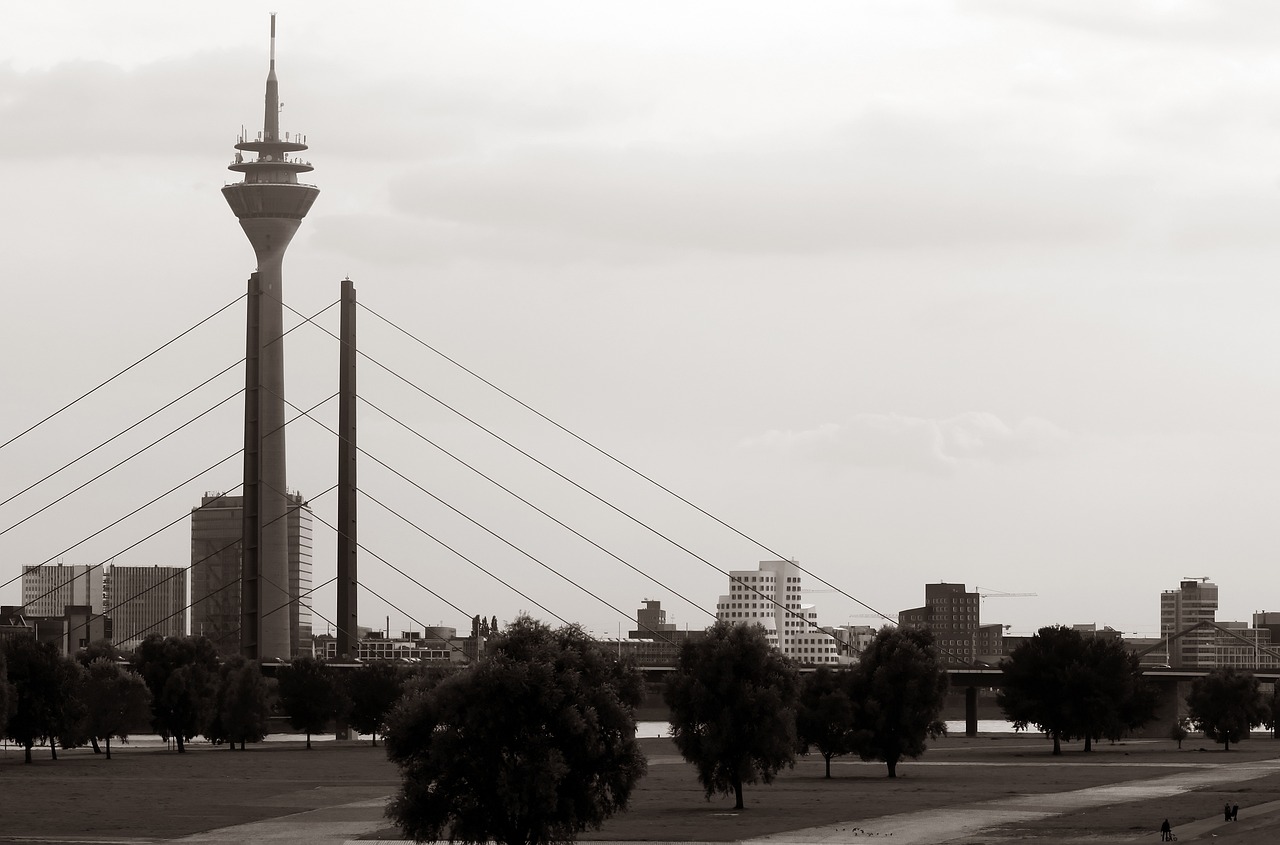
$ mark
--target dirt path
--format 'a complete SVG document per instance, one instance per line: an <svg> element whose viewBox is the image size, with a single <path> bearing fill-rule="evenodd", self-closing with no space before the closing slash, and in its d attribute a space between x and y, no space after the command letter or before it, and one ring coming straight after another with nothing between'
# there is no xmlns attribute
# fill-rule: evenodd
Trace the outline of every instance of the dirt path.
<svg viewBox="0 0 1280 845"><path fill-rule="evenodd" d="M1073 812L1081 812L1113 804L1173 796L1199 789L1232 785L1280 773L1280 759L1210 766L1149 779L1048 794L1017 796L962 806L893 815L849 823L808 828L749 840L752 845L818 845L856 841L866 837L892 837L893 845L916 845L922 843L963 843L980 833ZM1215 831L1226 823L1217 817L1186 825L1177 831L1181 842ZM1273 823L1267 817L1280 809L1280 801L1252 809L1259 825ZM1227 829L1233 838L1256 828L1251 824L1243 828ZM983 841L1001 838L998 834L983 836Z"/></svg>

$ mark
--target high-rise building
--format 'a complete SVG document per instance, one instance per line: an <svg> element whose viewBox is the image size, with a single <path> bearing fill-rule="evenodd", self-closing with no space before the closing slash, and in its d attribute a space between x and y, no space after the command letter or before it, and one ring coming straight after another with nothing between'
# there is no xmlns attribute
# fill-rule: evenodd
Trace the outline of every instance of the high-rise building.
<svg viewBox="0 0 1280 845"><path fill-rule="evenodd" d="M246 401L246 429L244 459L244 515L247 532L241 554L243 576L239 638L244 655L257 659L288 659L293 652L289 619L273 609L287 604L290 562L289 537L285 517L289 509L286 473L282 263L286 249L319 192L316 187L299 183L298 175L314 168L295 154L308 148L301 135L279 131L280 99L275 67L275 14L271 15L270 69L267 76L263 130L254 138L243 132L235 146L237 151L229 169L244 175L243 181L226 186L221 190L254 249L258 268L250 280L247 310ZM257 154L249 160L245 153Z"/></svg>
<svg viewBox="0 0 1280 845"><path fill-rule="evenodd" d="M968 665L978 662L997 662L1005 652L1003 627L997 623L983 624L980 619L981 597L977 591L967 591L963 584L941 582L925 585L925 606L899 612L899 626L904 628L927 629L933 633L935 645L946 663Z"/></svg>
<svg viewBox="0 0 1280 845"><path fill-rule="evenodd" d="M200 506L192 510L191 634L209 637L222 655L240 654L242 537L243 531L243 497L209 493L204 496ZM285 519L289 564L283 592L287 595L282 603L262 609L265 615L286 620L290 635L289 657L309 650L312 633L312 616L309 597L312 583L312 514L309 506L299 493L292 493L287 500L290 508Z"/></svg>
<svg viewBox="0 0 1280 845"><path fill-rule="evenodd" d="M145 637L155 634L167 637L185 635L187 631L187 570L181 567L155 566L110 566L103 576L103 605L105 614L111 619L112 641L116 648L126 651L134 649Z"/></svg>
<svg viewBox="0 0 1280 845"><path fill-rule="evenodd" d="M1199 623L1214 623L1218 600L1218 587L1207 578L1182 580L1178 590L1162 591L1160 598L1160 635L1169 645L1169 665L1173 668L1211 668L1216 666L1216 630L1207 625L1188 631Z"/></svg>
<svg viewBox="0 0 1280 845"><path fill-rule="evenodd" d="M837 640L827 631L818 627L816 606L803 602L802 572L795 561L761 561L757 570L730 571L729 576L729 594L719 596L716 619L737 624L758 624L764 628L770 644L784 655L802 663L835 664L840 662Z"/></svg>
<svg viewBox="0 0 1280 845"><path fill-rule="evenodd" d="M24 614L31 617L58 617L64 615L67 606L87 606L92 613L101 613L103 609L103 570L101 566L57 564L59 565L24 566L21 579Z"/></svg>

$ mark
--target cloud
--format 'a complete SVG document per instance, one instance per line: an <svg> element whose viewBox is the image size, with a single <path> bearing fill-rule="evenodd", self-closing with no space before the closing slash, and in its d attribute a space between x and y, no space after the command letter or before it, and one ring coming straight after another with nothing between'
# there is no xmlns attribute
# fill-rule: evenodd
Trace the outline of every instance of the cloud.
<svg viewBox="0 0 1280 845"><path fill-rule="evenodd" d="M931 116L881 107L822 137L746 139L717 149L669 148L653 145L578 148L569 143L534 143L485 155L431 163L391 187L394 209L419 216L499 226L512 231L571 232L585 238L661 248L747 253L827 252L866 247L909 248L934 245L1076 243L1121 237L1130 223L1125 209L1136 206L1147 183L1044 145L1042 140L1023 138L997 115Z"/></svg>
<svg viewBox="0 0 1280 845"><path fill-rule="evenodd" d="M1070 434L1045 419L1029 417L1011 426L994 414L983 412L968 412L950 418L931 419L894 414L861 414L844 424L829 423L804 431L772 431L746 439L739 445L745 449L773 451L802 460L863 467L894 468L930 473L946 474L977 465L1018 462L1059 451L1067 444Z"/></svg>
<svg viewBox="0 0 1280 845"><path fill-rule="evenodd" d="M961 0L958 9L965 12L1035 20L1059 27L1068 27L1093 33L1145 40L1163 40L1203 43L1207 41L1273 43L1277 23L1277 6L1269 0L1181 0L1175 3L1164 0L1131 0L1125 3L1085 2L1078 0L1041 0L1031 3L1020 0Z"/></svg>

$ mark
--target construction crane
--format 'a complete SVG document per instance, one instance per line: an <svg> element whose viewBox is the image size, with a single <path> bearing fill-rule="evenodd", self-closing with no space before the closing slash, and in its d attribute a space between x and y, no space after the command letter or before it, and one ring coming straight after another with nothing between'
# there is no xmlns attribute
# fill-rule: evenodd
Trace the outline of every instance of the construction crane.
<svg viewBox="0 0 1280 845"><path fill-rule="evenodd" d="M1015 593L989 589L985 589L979 586L975 586L975 592L979 593L981 599L992 598L1032 597L1036 597L1039 595L1033 592L1027 593Z"/></svg>

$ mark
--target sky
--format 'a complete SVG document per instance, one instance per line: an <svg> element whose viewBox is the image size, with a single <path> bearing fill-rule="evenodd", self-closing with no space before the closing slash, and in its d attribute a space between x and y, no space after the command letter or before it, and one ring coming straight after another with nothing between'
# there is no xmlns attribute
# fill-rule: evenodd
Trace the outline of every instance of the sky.
<svg viewBox="0 0 1280 845"><path fill-rule="evenodd" d="M34 562L188 565L190 510L206 491L233 491L240 479L243 295L254 255L220 194L240 128L261 129L269 11L277 11L282 130L305 134L320 196L289 249L283 274L287 306L335 332L340 279L354 279L360 301L360 441L362 623L399 631L523 612L624 637L642 599L657 599L679 627L707 626L730 572L781 556L799 560L823 625L874 624L923 603L924 583L950 581L985 591L981 618L1026 634L1045 624L1094 623L1145 637L1158 633L1159 592L1201 576L1220 585L1219 621L1280 607L1274 571L1280 494L1280 295L1274 280L1280 253L1280 7L1258 0L899 0L857 3L274 3L63 2L15 7L0 31L0 227L5 276L3 442L226 305L217 316L0 452L0 583ZM316 412L289 425L289 480L315 507L315 583L334 577L335 453L337 342L307 323L288 335L288 400ZM428 344L723 522L706 517L486 387L417 341ZM229 366L231 370L46 482L21 490ZM588 538L572 535L430 445L434 442ZM316 591L317 631L332 617L332 585ZM552 475L467 420L480 424L562 474ZM0 604L20 602L17 582L0 589Z"/></svg>

